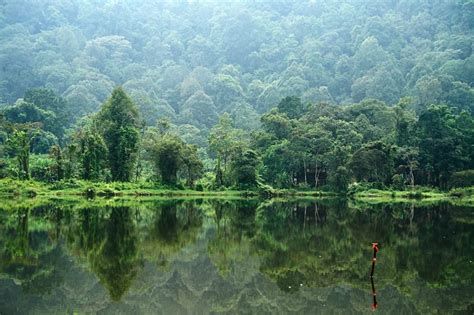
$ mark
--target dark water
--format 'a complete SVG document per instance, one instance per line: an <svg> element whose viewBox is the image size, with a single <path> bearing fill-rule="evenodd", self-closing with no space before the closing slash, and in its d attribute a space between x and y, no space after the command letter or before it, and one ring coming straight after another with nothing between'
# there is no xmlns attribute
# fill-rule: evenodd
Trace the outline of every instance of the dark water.
<svg viewBox="0 0 474 315"><path fill-rule="evenodd" d="M277 201L213 200L181 201L177 200L143 201L28 201L3 200L0 205L0 314L7 314L192 314L225 313L282 314L290 313L311 314L358 314L371 313L372 296L369 276L373 241L381 242L373 281L377 290L378 314L474 314L474 208L442 204L429 205L395 204L366 205L339 200L311 201Z"/></svg>

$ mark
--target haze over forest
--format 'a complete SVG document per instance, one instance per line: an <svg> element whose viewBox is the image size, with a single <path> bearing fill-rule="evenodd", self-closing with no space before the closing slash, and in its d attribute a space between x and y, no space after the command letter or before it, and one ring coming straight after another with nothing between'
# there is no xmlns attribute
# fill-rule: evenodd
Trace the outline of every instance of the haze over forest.
<svg viewBox="0 0 474 315"><path fill-rule="evenodd" d="M265 182L281 187L304 183L315 187L332 177L332 185L345 187L353 180L405 185L416 176L416 183L446 187L453 173L473 169L474 56L473 51L474 2L470 0L406 0L216 1L188 1L8 0L0 5L0 100L6 120L13 123L42 122L43 140L33 142L33 152L46 154L54 143L64 147L78 138L77 130L91 123L82 117L98 112L115 87L120 86L138 108L140 120L153 129L161 118L168 119L167 129L186 144L195 145L205 170L212 171L221 163L229 186L237 183L230 170L240 163L233 158L249 149L256 153L254 164ZM217 135L226 130L233 144L212 142L213 126ZM26 103L36 106L35 118L25 109ZM47 94L57 105L39 100ZM381 166L377 173L367 175L373 165ZM442 143L423 143L424 139L439 139ZM235 145L236 149L223 152L221 148ZM434 157L440 150L450 156ZM276 161L287 153L289 159Z"/></svg>
<svg viewBox="0 0 474 315"><path fill-rule="evenodd" d="M377 309L384 314L474 314L474 0L0 0L0 314L248 314L364 314Z"/></svg>

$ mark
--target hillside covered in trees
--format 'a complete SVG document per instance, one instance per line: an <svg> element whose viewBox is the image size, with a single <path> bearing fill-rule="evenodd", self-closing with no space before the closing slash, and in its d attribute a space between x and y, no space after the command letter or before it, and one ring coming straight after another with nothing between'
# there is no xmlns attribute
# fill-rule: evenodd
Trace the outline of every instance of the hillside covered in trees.
<svg viewBox="0 0 474 315"><path fill-rule="evenodd" d="M0 8L0 176L51 182L78 179L97 181L148 181L173 186L186 185L197 189L240 188L318 188L344 192L358 186L401 190L420 185L444 189L474 185L474 32L474 2L469 0L407 1L328 0L320 1L126 1L6 0Z"/></svg>

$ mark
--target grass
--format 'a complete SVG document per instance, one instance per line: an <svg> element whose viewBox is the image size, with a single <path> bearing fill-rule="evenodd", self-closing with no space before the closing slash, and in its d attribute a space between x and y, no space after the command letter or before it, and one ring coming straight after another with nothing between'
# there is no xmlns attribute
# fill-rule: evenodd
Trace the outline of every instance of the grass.
<svg viewBox="0 0 474 315"><path fill-rule="evenodd" d="M55 183L48 183L31 180L23 181L12 179L0 179L0 196L9 196L32 197L40 196L57 198L85 196L86 197L130 197L135 198L139 197L186 198L198 198L202 197L211 198L256 198L262 196L270 198L308 198L341 197L341 195L333 192L310 190L280 189L273 189L268 193L255 190L229 190L201 191L164 186L149 182L126 183L116 182L107 183L78 180L63 181ZM404 191L369 189L356 192L351 195L352 199L370 202L412 202L416 200L434 201L449 200L460 203L474 205L474 187L454 189L448 192L444 192L426 187L419 187L412 191Z"/></svg>
<svg viewBox="0 0 474 315"><path fill-rule="evenodd" d="M224 190L220 191L200 191L188 189L182 189L157 185L153 183L142 182L136 183L122 183L118 182L104 183L99 183L79 180L58 182L59 183L47 183L30 180L28 181L23 181L11 179L0 179L0 195L7 196L15 196L30 197L41 196L58 197L62 196L109 197L132 196L136 197L157 196L167 197L190 196L223 196L230 197L234 196L245 197L253 197L258 195L258 192L254 191Z"/></svg>
<svg viewBox="0 0 474 315"><path fill-rule="evenodd" d="M466 205L474 205L474 187L460 189L460 188L453 189L447 192L440 191L436 189L432 189L427 187L419 187L412 191L385 190L373 189L357 192L353 195L353 199L369 202L411 202L415 201L420 202L434 202L448 200L451 202Z"/></svg>

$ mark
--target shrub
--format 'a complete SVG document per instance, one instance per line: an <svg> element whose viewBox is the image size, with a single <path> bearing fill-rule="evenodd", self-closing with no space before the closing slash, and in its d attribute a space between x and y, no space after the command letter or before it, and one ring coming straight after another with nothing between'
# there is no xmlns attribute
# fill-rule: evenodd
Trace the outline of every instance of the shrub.
<svg viewBox="0 0 474 315"><path fill-rule="evenodd" d="M371 183L365 182L354 182L356 183L351 183L348 188L347 193L349 195L353 195L357 193L370 191L371 190L382 190L386 188L382 183L376 182Z"/></svg>
<svg viewBox="0 0 474 315"><path fill-rule="evenodd" d="M44 182L50 181L54 177L51 171L54 163L52 159L43 155L32 155L30 159L30 168L31 178L40 181L46 181Z"/></svg>
<svg viewBox="0 0 474 315"><path fill-rule="evenodd" d="M269 197L274 196L276 192L275 192L274 188L269 185L260 183L258 186L259 192L262 196Z"/></svg>
<svg viewBox="0 0 474 315"><path fill-rule="evenodd" d="M311 190L311 186L310 185L306 183L307 184L303 183L299 183L298 185L298 189L301 190L306 191Z"/></svg>
<svg viewBox="0 0 474 315"><path fill-rule="evenodd" d="M459 197L459 198L463 197L470 196L474 195L474 187L469 187L471 188L460 188L454 189L449 192L449 196L455 197Z"/></svg>
<svg viewBox="0 0 474 315"><path fill-rule="evenodd" d="M94 198L96 194L95 188L93 187L88 187L85 191L85 196L86 194L87 198Z"/></svg>
<svg viewBox="0 0 474 315"><path fill-rule="evenodd" d="M420 191L416 191L412 192L409 192L408 197L410 199L419 199L423 198L423 193Z"/></svg>
<svg viewBox="0 0 474 315"><path fill-rule="evenodd" d="M405 179L403 175L399 174L394 174L396 175L392 176L392 188L398 190L404 190L405 188Z"/></svg>
<svg viewBox="0 0 474 315"><path fill-rule="evenodd" d="M69 189L80 188L81 186L81 184L72 179L68 179L70 180L64 180L56 182L55 182L52 184L50 189L53 190L62 190Z"/></svg>

